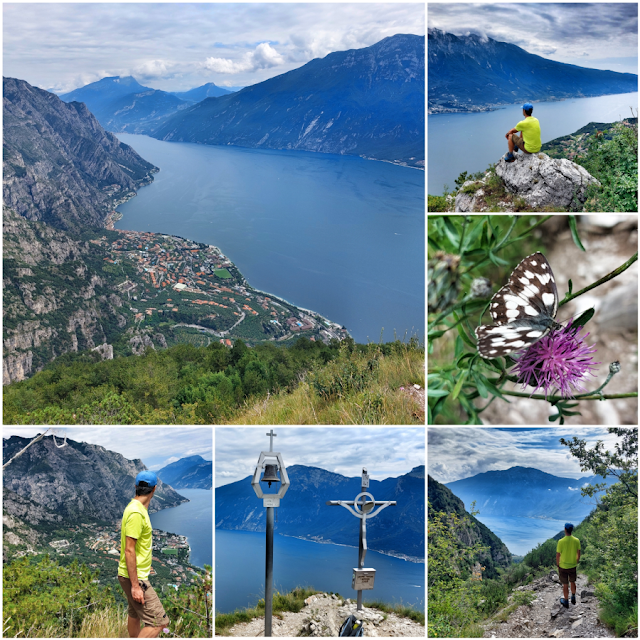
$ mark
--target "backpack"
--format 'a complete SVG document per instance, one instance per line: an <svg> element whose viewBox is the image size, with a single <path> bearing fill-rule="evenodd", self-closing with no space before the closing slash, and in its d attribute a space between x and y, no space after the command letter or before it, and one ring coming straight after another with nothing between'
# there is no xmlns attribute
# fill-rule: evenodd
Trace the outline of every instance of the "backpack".
<svg viewBox="0 0 640 640"><path fill-rule="evenodd" d="M355 615L350 615L344 622L341 627L339 633L339 637L363 637L363 624L362 620L357 619Z"/></svg>

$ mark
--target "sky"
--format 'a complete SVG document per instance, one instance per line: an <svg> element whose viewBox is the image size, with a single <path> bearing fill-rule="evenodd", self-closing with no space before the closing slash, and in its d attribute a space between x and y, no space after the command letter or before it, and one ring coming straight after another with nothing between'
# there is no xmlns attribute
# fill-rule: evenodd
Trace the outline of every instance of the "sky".
<svg viewBox="0 0 640 640"><path fill-rule="evenodd" d="M428 3L428 28L436 28L459 36L472 33L517 45L528 52L556 61L586 67L638 74L638 4L634 3L624 3Z"/></svg>
<svg viewBox="0 0 640 640"><path fill-rule="evenodd" d="M21 79L41 88L62 93L109 76L133 76L143 85L167 91L185 91L213 81L218 86L238 87L251 85L299 67L314 58L323 57L332 52L366 47L396 33L425 35L425 10L422 2L380 4L360 3L193 3L3 3L3 75Z"/></svg>
<svg viewBox="0 0 640 640"><path fill-rule="evenodd" d="M286 467L301 465L317 467L349 477L360 477L364 466L372 479L379 480L404 475L417 466L425 465L425 428L377 427L355 428L295 427L274 427L273 450L281 453ZM218 427L215 431L215 445L216 449L215 472L216 487L242 480L253 473L261 451L269 451L269 439L266 434L272 429L267 427L228 428Z"/></svg>
<svg viewBox="0 0 640 640"><path fill-rule="evenodd" d="M578 460L570 455L569 448L559 443L560 437L570 440L574 437L585 440L590 448L599 440L603 441L605 449L612 450L618 439L604 427L566 428L561 426L552 428L525 428L429 427L428 434L429 475L441 483L451 482L489 471L505 470L515 466L531 467L556 476L576 479L594 475L590 472L581 472Z"/></svg>
<svg viewBox="0 0 640 640"><path fill-rule="evenodd" d="M206 460L212 460L212 431L210 427L196 428L170 427L56 427L53 431L57 441L61 441L66 433L69 439L103 446L108 450L118 452L128 459L141 459L150 470L158 470L171 463L185 457L200 455ZM15 435L23 437L33 437L42 432L45 427L14 427L2 426L3 439Z"/></svg>

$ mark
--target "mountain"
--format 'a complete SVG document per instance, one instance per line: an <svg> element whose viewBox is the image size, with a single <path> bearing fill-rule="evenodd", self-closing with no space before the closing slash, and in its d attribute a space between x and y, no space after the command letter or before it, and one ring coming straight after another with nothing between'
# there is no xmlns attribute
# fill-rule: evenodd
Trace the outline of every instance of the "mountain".
<svg viewBox="0 0 640 640"><path fill-rule="evenodd" d="M498 576L497 567L507 568L510 564L512 556L505 544L492 531L473 516L466 512L464 503L457 497L444 485L438 482L429 475L428 482L429 518L433 512L443 512L467 519L469 524L461 525L455 533L461 546L468 547L478 543L489 549L478 554L476 559L485 569L482 575L487 578L494 578ZM467 571L471 569L471 566L464 567Z"/></svg>
<svg viewBox="0 0 640 640"><path fill-rule="evenodd" d="M158 477L165 483L177 489L212 489L212 461L207 461L198 455L181 459L166 466L157 472Z"/></svg>
<svg viewBox="0 0 640 640"><path fill-rule="evenodd" d="M48 436L33 445L3 471L3 488L67 519L93 518L105 521L113 521L121 518L123 510L135 494L134 484L136 475L146 468L140 459L129 460L120 454L106 449L101 446L67 439L67 444L62 448L56 447L52 436ZM149 510L151 513L189 501L160 480ZM12 436L3 440L3 464L9 460L30 442L31 438Z"/></svg>
<svg viewBox="0 0 640 640"><path fill-rule="evenodd" d="M554 100L568 98L597 96L638 91L638 76L633 74L591 69L553 61L530 53L515 45L475 35L458 36L435 29L428 29L428 39L429 113L485 110L493 105L522 103L526 101Z"/></svg>
<svg viewBox="0 0 640 640"><path fill-rule="evenodd" d="M131 148L103 129L84 104L74 102L67 104L54 95L18 79L4 78L3 139L3 190L4 204L25 218L41 221L61 229L81 231L88 227L103 227L108 215L119 204L134 196L136 189L152 181L152 174L159 170L144 160Z"/></svg>
<svg viewBox="0 0 640 640"><path fill-rule="evenodd" d="M252 148L293 149L327 153L353 155L423 167L425 155L424 96L424 36L395 35L366 48L332 53L321 59L315 59L299 68L225 96L209 98L172 116L157 128L148 128L147 133L157 139L220 145L226 144Z"/></svg>
<svg viewBox="0 0 640 640"><path fill-rule="evenodd" d="M209 97L218 97L232 93L233 91L218 86L211 82L185 92L170 92L171 94L184 101L196 103L201 101Z"/></svg>
<svg viewBox="0 0 640 640"><path fill-rule="evenodd" d="M359 528L358 520L343 507L325 505L327 500L351 500L361 491L361 478L349 478L319 468L295 465L286 470L291 484L277 511L276 533L327 543L358 546ZM411 558L424 558L424 467L420 466L402 476L381 481L371 480L369 490L376 500L397 500L397 506L389 506L367 522L367 541L369 549ZM215 510L216 528L231 530L266 531L266 511L252 489L250 477L215 489Z"/></svg>
<svg viewBox="0 0 640 640"><path fill-rule="evenodd" d="M60 96L65 102L75 101L84 103L91 111L105 129L114 132L138 133L144 128L155 125L181 109L190 105L193 100L183 100L175 94L142 86L132 76L121 78L117 76L103 79Z"/></svg>
<svg viewBox="0 0 640 640"><path fill-rule="evenodd" d="M604 481L599 475L575 479L554 476L533 468L516 466L504 471L491 471L446 484L448 488L468 506L474 500L482 516L542 517L561 520L582 520L591 512L594 506L592 499L581 497L580 488L585 484L591 484ZM605 481L611 485L616 479L610 477Z"/></svg>

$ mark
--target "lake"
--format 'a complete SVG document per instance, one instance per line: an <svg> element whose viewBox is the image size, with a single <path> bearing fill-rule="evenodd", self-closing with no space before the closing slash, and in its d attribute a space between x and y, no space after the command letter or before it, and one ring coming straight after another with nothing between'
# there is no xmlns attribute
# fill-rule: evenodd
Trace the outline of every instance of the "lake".
<svg viewBox="0 0 640 640"><path fill-rule="evenodd" d="M328 592L337 592L344 597L355 599L358 593L351 589L352 568L357 567L358 548L327 544L321 544L275 534L274 539L274 590L289 591L297 586L309 587ZM216 584L215 607L217 612L226 613L238 608L253 607L264 594L265 566L265 533L234 531L216 529ZM368 550L365 560L365 567L377 569L374 589L363 593L364 601L378 599L390 604L402 602L424 609L425 581L425 565L406 561Z"/></svg>
<svg viewBox="0 0 640 640"><path fill-rule="evenodd" d="M478 515L477 519L484 524L505 543L510 552L517 555L524 555L533 548L551 538L564 529L565 521L523 517L495 517ZM580 521L571 521L577 526Z"/></svg>
<svg viewBox="0 0 640 640"><path fill-rule="evenodd" d="M205 564L212 565L212 555L213 543L212 539L213 521L213 494L212 490L196 489L176 489L178 493L191 501L175 507L150 514L150 519L153 527L162 530L177 534L186 536L191 549L190 560L191 564L202 568Z"/></svg>
<svg viewBox="0 0 640 640"><path fill-rule="evenodd" d="M424 337L425 302L424 297L424 171L353 157L295 151L262 150L159 141L146 136L119 133L117 138L133 147L140 156L160 168L152 184L139 190L137 197L117 208L124 215L115 228L171 234L217 246L235 263L252 287L280 297L297 306L314 311L346 327L357 342L378 341L383 326L385 340L393 340L394 328L401 338L406 332Z"/></svg>
<svg viewBox="0 0 640 640"><path fill-rule="evenodd" d="M521 107L522 103L511 106L503 106L496 111L479 113L437 114L428 116L428 193L432 195L442 195L445 183L451 191L455 186L455 180L462 171L473 173L486 170L490 164L495 164L508 150L505 134L523 119ZM535 102L533 115L540 120L542 144L562 136L571 134L591 122L609 123L631 116L630 106L637 112L638 104L638 92L589 98L575 99L553 102Z"/></svg>

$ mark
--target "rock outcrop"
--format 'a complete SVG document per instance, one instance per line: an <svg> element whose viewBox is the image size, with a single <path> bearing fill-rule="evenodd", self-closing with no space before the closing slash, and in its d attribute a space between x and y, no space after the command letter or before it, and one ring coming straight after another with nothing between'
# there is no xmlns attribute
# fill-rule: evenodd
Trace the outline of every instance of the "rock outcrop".
<svg viewBox="0 0 640 640"><path fill-rule="evenodd" d="M565 210L580 211L586 198L586 189L591 184L600 183L582 167L566 159L553 159L543 153L528 154L516 153L516 162L508 163L502 158L496 166L496 174L502 178L508 191L524 199L528 205L537 208L561 208Z"/></svg>
<svg viewBox="0 0 640 640"><path fill-rule="evenodd" d="M349 599L345 600L334 594L321 593L309 597L305 602L305 606L299 613L283 612L277 617L273 617L272 636L277 637L296 637L300 636L321 637L337 637L340 627L346 618L353 614L363 622L363 636L368 637L425 637L425 626L393 613L386 614L374 607L365 607L358 613L356 604ZM258 617L247 623L239 623L229 629L230 636L249 637L261 636L264 631L264 617Z"/></svg>
<svg viewBox="0 0 640 640"><path fill-rule="evenodd" d="M113 134L106 132L84 104L75 102L67 104L51 93L32 86L23 80L3 78L3 203L27 219L43 221L61 229L82 231L88 226L100 227L104 225L107 215L117 204L133 196L137 188L152 181L151 174L159 170L143 159L130 147L120 142Z"/></svg>

